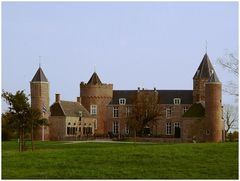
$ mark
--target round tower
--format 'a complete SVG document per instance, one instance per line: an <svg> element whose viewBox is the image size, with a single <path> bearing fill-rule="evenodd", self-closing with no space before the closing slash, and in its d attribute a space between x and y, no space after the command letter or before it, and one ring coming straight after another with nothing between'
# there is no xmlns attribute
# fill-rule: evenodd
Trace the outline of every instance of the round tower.
<svg viewBox="0 0 240 181"><path fill-rule="evenodd" d="M40 66L30 83L31 99L31 107L40 110L42 114L42 117L48 119L49 115L49 84L47 79ZM34 133L34 139L37 140L42 140L42 141L50 139L49 138L49 130L48 126L42 126L42 127L35 130Z"/></svg>
<svg viewBox="0 0 240 181"><path fill-rule="evenodd" d="M213 69L213 67L207 54L208 53L206 53L203 58L200 65L199 66L193 78L193 103L203 101L205 101L205 85L209 78L210 78L211 72Z"/></svg>
<svg viewBox="0 0 240 181"><path fill-rule="evenodd" d="M107 108L108 105L112 99L113 93L113 85L111 84L103 84L100 80L96 72L94 72L90 79L87 83L81 82L80 87L80 92L81 102L84 107L89 111L91 115L97 118L97 127L95 131L95 134L101 136L99 135L103 135L107 134L106 128L106 124Z"/></svg>
<svg viewBox="0 0 240 181"><path fill-rule="evenodd" d="M224 140L224 129L222 117L222 86L215 72L213 71L211 76L206 85L205 91L206 95L205 106L205 125L204 123L205 129L205 141L210 142L219 142Z"/></svg>

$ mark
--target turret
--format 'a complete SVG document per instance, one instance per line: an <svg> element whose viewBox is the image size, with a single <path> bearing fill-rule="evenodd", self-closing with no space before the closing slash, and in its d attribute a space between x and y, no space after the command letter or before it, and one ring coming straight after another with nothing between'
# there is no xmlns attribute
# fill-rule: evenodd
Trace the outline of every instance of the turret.
<svg viewBox="0 0 240 181"><path fill-rule="evenodd" d="M47 79L42 69L40 66L30 83L31 95L31 107L40 110L42 114L42 117L48 119L49 115L49 84ZM48 127L44 127L46 128L41 128L35 131L34 139L39 140L47 140L48 138L49 132Z"/></svg>
<svg viewBox="0 0 240 181"><path fill-rule="evenodd" d="M204 123L205 129L205 141L210 142L219 142L224 140L224 129L222 117L222 85L217 76L215 71L212 71L212 73L208 81L207 83L206 81L205 92L206 96L205 97L205 125Z"/></svg>
<svg viewBox="0 0 240 181"><path fill-rule="evenodd" d="M205 101L205 83L207 82L211 75L211 73L214 69L207 54L208 53L206 53L203 58L200 65L199 66L193 78L193 103L203 101Z"/></svg>
<svg viewBox="0 0 240 181"><path fill-rule="evenodd" d="M111 100L112 99L113 91L113 85L111 84L106 84L102 83L99 77L95 71L89 80L88 83L81 82L80 86L80 90L81 104L89 111L92 116L96 116L97 120L97 130L94 132L98 135L102 135L107 132L106 131L106 122L105 124L106 118L107 106Z"/></svg>

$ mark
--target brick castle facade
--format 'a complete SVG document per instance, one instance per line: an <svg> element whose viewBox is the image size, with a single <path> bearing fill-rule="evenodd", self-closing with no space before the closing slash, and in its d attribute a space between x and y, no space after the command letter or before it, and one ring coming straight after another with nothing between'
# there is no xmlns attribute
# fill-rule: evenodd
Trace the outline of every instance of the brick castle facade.
<svg viewBox="0 0 240 181"><path fill-rule="evenodd" d="M40 67L30 83L31 93L31 106L40 109L43 113L43 117L49 118L49 125L38 129L35 135L35 139L48 140L59 140L76 139L88 136L98 136L105 137L111 134L117 136L128 136L131 132L127 124L127 119L132 110L134 99L139 95L143 93L150 93L157 96L157 106L159 106L160 115L154 124L148 124L144 129L146 136L157 137L167 141L175 140L181 142L192 142L193 140L199 142L219 142L224 141L224 124L222 118L222 86L219 80L207 54L205 54L193 78L193 90L158 90L155 88L152 90L146 90L138 88L137 90L113 90L113 84L103 84L95 71L87 83L83 82L80 83L80 95L75 102L69 101L64 101L60 99L60 94L56 94L56 100L49 108L49 82Z"/></svg>

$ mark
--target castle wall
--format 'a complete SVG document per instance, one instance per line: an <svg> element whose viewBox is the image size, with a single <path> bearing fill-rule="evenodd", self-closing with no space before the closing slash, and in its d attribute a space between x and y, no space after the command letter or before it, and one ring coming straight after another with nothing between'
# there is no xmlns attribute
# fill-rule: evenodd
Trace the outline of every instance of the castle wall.
<svg viewBox="0 0 240 181"><path fill-rule="evenodd" d="M191 118L183 118L182 123L182 140L184 140L184 142L192 142L194 141L199 142L203 142L203 132L204 134L203 127L204 122L203 119L205 118L193 117Z"/></svg>
<svg viewBox="0 0 240 181"><path fill-rule="evenodd" d="M110 132L114 133L113 132L113 126L114 122L118 122L119 124L119 134L124 135L128 135L126 134L127 122L127 118L128 120L127 113L127 107L132 107L129 105L112 105L107 107L107 116L106 121L107 119L106 125L106 129L107 133ZM115 118L113 116L113 109L114 107L118 107L119 113L118 112L119 117Z"/></svg>
<svg viewBox="0 0 240 181"><path fill-rule="evenodd" d="M66 135L66 117L62 116L50 116L49 119L49 124L50 134L49 136L50 140L63 140Z"/></svg>

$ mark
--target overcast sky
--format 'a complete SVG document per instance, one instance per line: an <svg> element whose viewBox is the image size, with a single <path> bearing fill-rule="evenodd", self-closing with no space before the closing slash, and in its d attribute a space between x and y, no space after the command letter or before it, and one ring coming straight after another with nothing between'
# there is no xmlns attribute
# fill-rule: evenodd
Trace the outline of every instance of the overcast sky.
<svg viewBox="0 0 240 181"><path fill-rule="evenodd" d="M202 2L198 3L192 2L177 3L169 2L131 2L74 2L70 3L66 2L38 2L2 2L2 89L12 92L24 89L28 95L30 91L30 82L39 66L39 56L41 56L41 66L50 83L50 104L54 103L55 93L60 93L63 100L75 101L80 92L79 85L81 81L87 82L94 71L94 65L102 83L113 83L115 89L137 89L137 87L164 89L192 89L192 78L198 67L206 51L206 39L208 43L207 52L220 80L224 83L234 78L217 64L217 59L224 56L227 51L233 53L238 56L238 2ZM234 99L223 93L223 103L233 103ZM7 108L5 104L1 104L4 112Z"/></svg>

